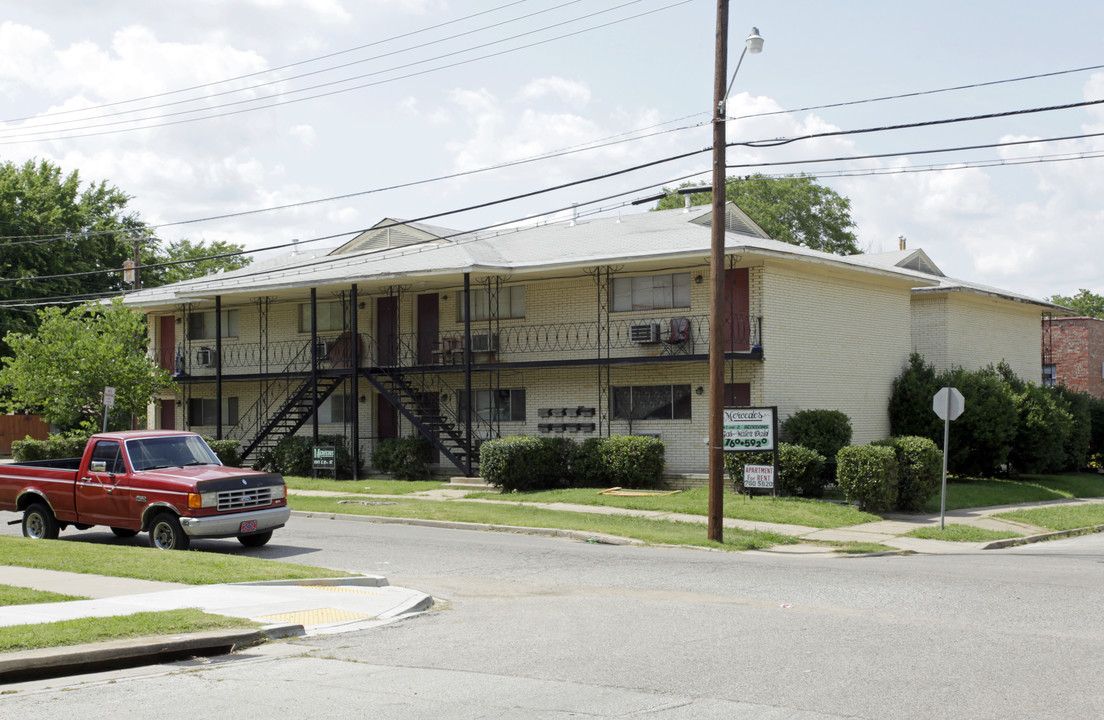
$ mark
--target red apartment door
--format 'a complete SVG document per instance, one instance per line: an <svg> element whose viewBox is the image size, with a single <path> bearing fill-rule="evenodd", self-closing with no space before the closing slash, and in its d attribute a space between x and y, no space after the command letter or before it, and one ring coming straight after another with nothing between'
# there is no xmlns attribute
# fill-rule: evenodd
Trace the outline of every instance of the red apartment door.
<svg viewBox="0 0 1104 720"><path fill-rule="evenodd" d="M161 368L169 370L171 372L175 371L175 324L176 318L173 316L162 316L160 319L160 334L159 363Z"/></svg>
<svg viewBox="0 0 1104 720"><path fill-rule="evenodd" d="M439 299L437 293L417 295L417 351L419 364L432 364L434 353L438 348L439 336Z"/></svg>
<svg viewBox="0 0 1104 720"><path fill-rule="evenodd" d="M398 354L398 314L397 299L392 296L377 298L377 321L376 325L378 350L377 364L381 366L392 366L397 364Z"/></svg>
<svg viewBox="0 0 1104 720"><path fill-rule="evenodd" d="M750 311L749 272L747 268L726 269L724 287L725 307L725 352L750 351L752 337Z"/></svg>
<svg viewBox="0 0 1104 720"><path fill-rule="evenodd" d="M175 430L176 400L164 399L160 401L160 416L159 429L168 430Z"/></svg>

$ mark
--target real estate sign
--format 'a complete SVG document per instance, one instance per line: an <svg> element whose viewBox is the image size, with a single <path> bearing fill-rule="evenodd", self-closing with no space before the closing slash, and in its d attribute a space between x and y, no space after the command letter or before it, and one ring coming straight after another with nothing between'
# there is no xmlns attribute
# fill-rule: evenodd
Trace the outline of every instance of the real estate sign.
<svg viewBox="0 0 1104 720"><path fill-rule="evenodd" d="M774 489L774 471L775 469L773 465L749 465L744 465L744 477L743 484L745 488L749 488Z"/></svg>
<svg viewBox="0 0 1104 720"><path fill-rule="evenodd" d="M776 450L776 407L771 407L751 408L727 408L723 409L722 448L726 452L772 451Z"/></svg>

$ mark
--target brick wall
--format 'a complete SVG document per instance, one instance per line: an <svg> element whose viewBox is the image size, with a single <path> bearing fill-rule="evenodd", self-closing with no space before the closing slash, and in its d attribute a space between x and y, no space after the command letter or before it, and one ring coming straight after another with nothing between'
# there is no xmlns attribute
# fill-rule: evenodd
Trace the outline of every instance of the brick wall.
<svg viewBox="0 0 1104 720"><path fill-rule="evenodd" d="M1104 331L1104 320L1083 317L1079 318L1056 318L1050 321L1051 359L1056 368L1057 382L1072 390L1089 393L1099 398L1104 398Z"/></svg>

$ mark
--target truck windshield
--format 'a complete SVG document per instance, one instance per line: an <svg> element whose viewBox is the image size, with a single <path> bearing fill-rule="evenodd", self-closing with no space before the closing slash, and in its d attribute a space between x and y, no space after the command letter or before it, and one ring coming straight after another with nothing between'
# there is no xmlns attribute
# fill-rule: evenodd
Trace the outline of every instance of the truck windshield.
<svg viewBox="0 0 1104 720"><path fill-rule="evenodd" d="M137 471L194 465L221 465L217 457L200 437L191 435L177 436L141 438L127 441L126 445L131 461L132 466Z"/></svg>

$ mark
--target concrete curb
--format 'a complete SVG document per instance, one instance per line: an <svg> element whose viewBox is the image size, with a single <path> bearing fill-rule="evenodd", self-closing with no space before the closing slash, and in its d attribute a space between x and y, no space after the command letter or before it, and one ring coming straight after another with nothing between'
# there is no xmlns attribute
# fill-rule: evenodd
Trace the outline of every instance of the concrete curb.
<svg viewBox="0 0 1104 720"><path fill-rule="evenodd" d="M1054 539L1104 532L1104 525L1098 525L1069 530L1049 532L1016 538L1003 539L991 542L981 546L981 550L1000 549L1029 544Z"/></svg>
<svg viewBox="0 0 1104 720"><path fill-rule="evenodd" d="M89 644L11 652L0 654L0 684L64 676L89 672L161 663L201 655L218 655L230 653L239 648L259 644L270 637L264 628L210 631L176 636L143 637Z"/></svg>
<svg viewBox="0 0 1104 720"><path fill-rule="evenodd" d="M616 545L646 545L643 541L624 537L586 531L489 524L390 517L310 511L300 511L292 510L292 516L378 523L385 524L401 524L415 526L481 531L490 531L540 535L572 539L588 542Z"/></svg>

